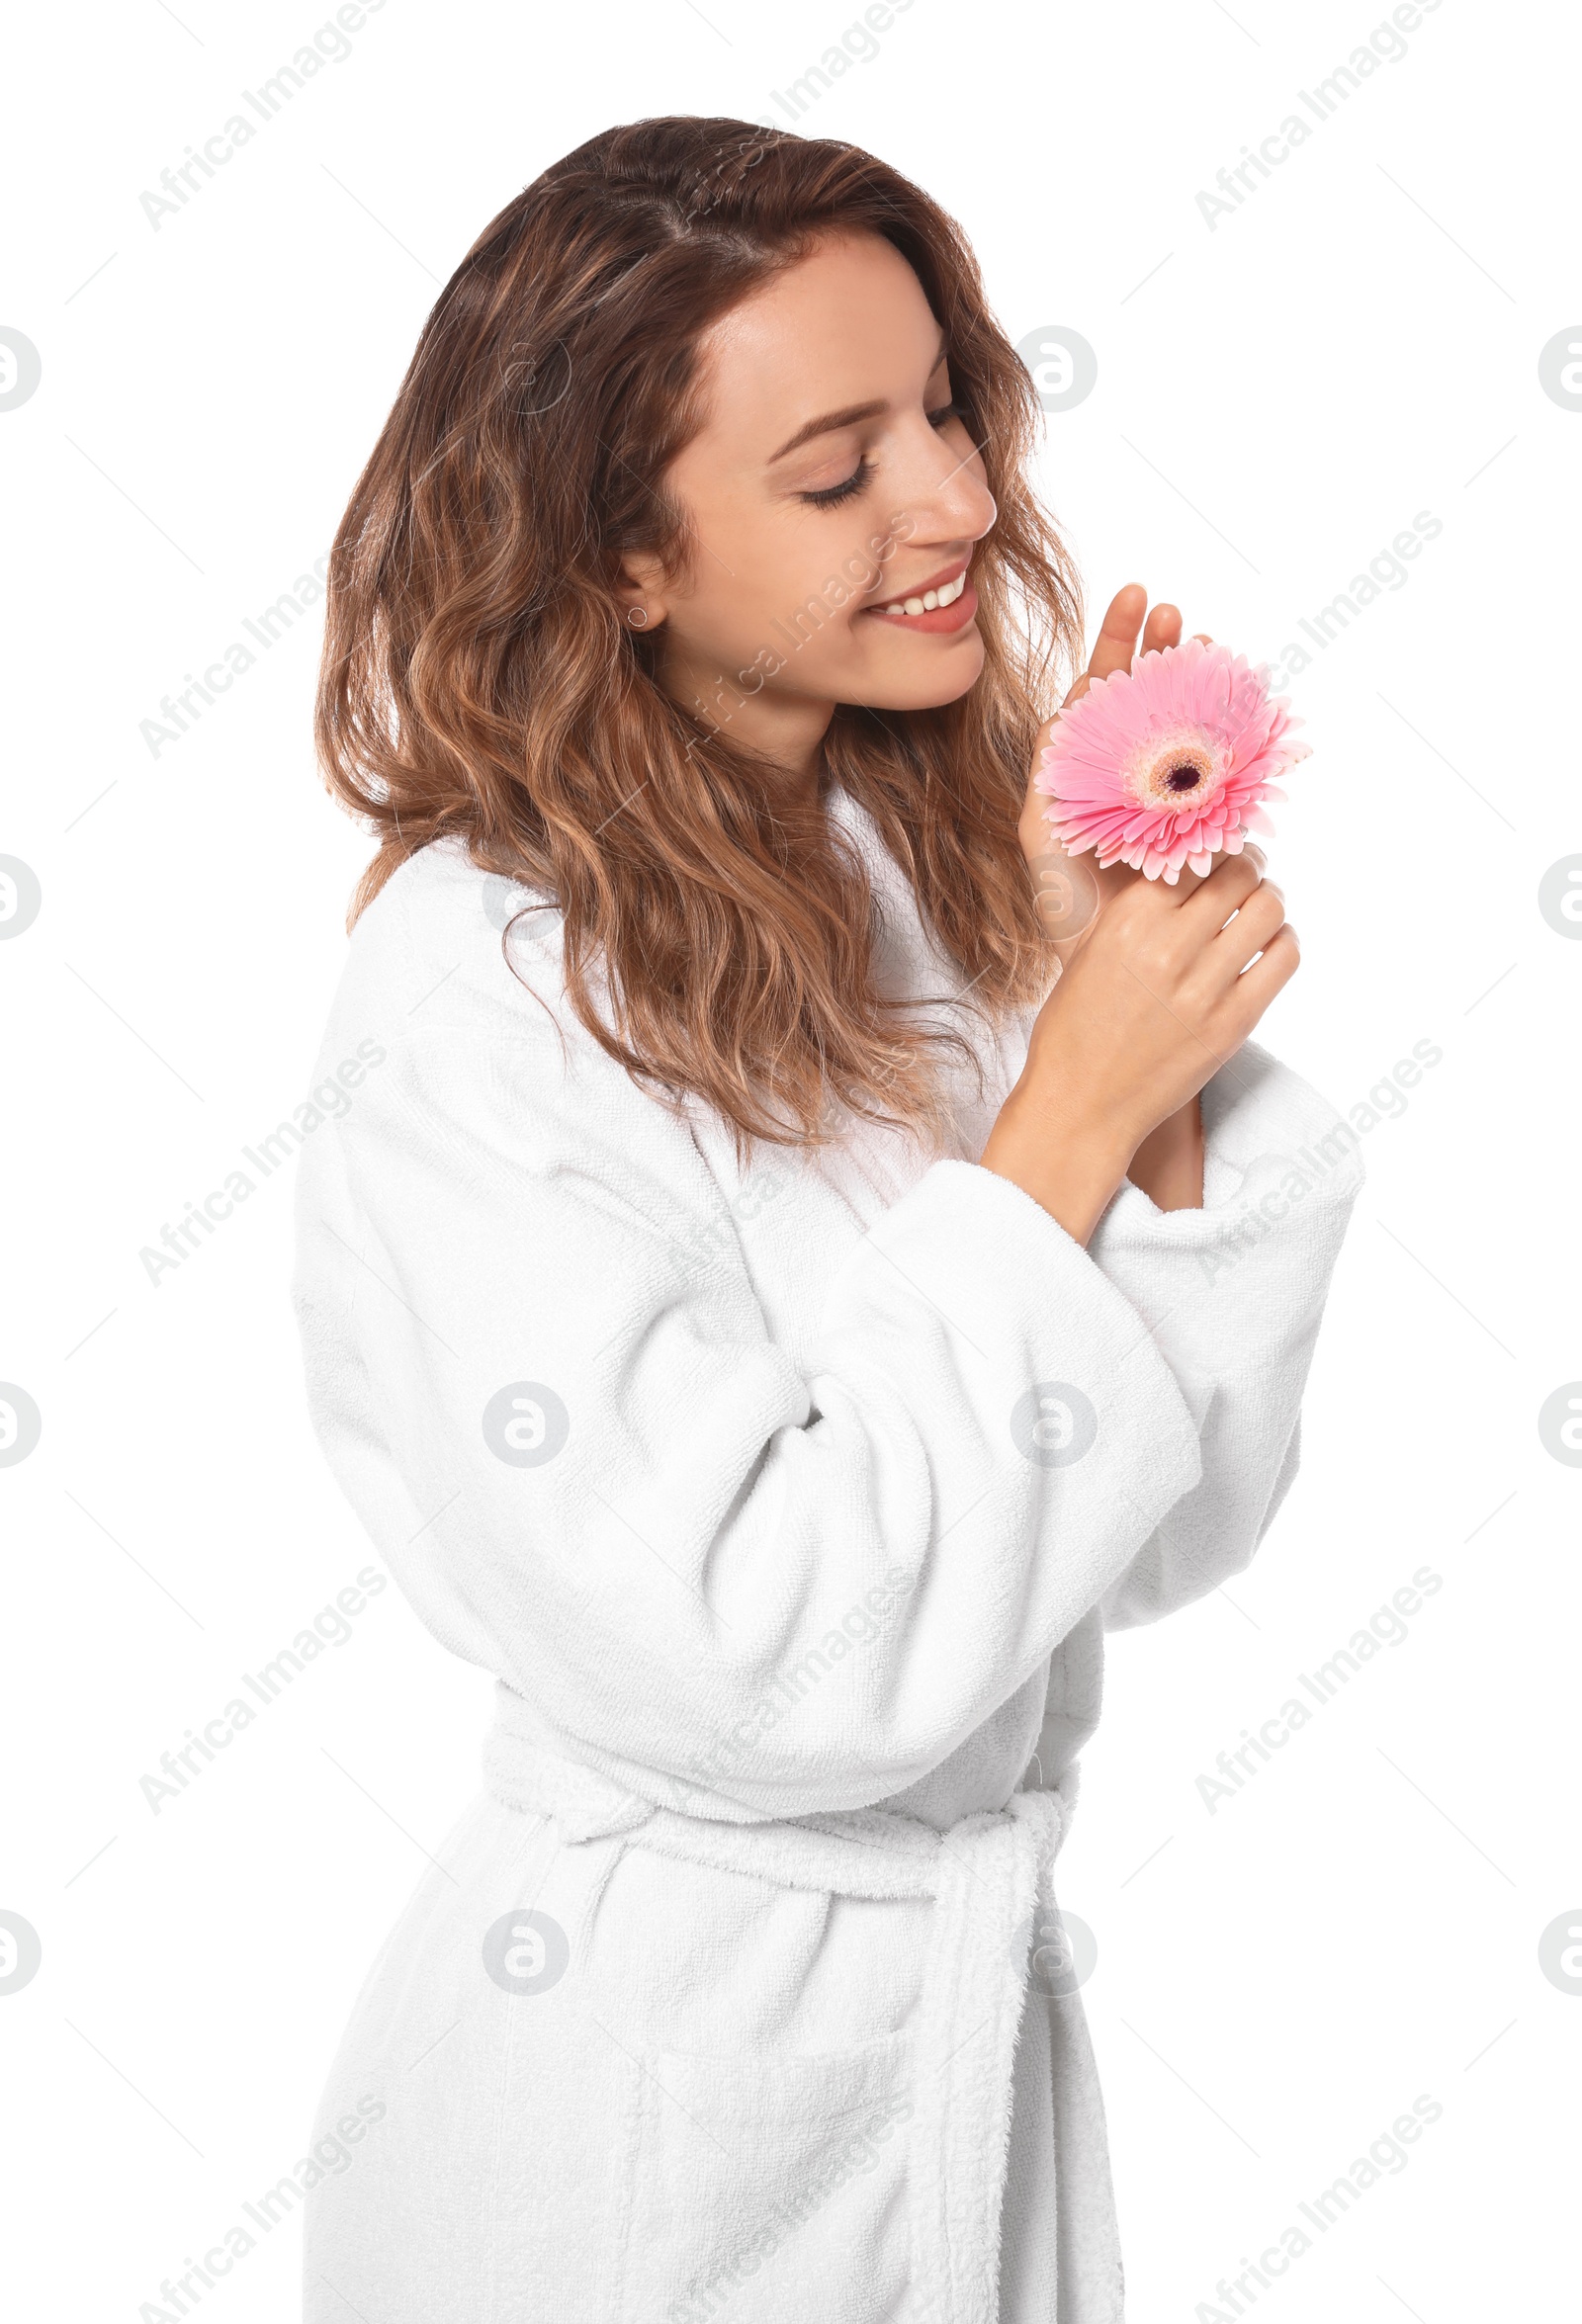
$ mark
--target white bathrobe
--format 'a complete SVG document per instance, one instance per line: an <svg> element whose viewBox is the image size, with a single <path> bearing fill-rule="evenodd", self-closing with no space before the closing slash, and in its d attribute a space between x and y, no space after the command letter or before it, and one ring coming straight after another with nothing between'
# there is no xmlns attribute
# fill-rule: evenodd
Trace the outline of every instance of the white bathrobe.
<svg viewBox="0 0 1582 2324"><path fill-rule="evenodd" d="M348 1100L302 1150L296 1290L313 1418L330 1465L400 1586L441 1642L498 1678L483 1792L422 1879L368 1977L325 2091L315 2135L354 2137L308 2200L305 2298L312 2324L680 2324L724 2314L749 2324L1113 2324L1124 2308L1101 2099L1050 1877L1100 1695L1102 1634L1186 1604L1247 1566L1296 1472L1299 1403L1336 1252L1362 1173L1353 1135L1309 1085L1249 1042L1207 1082L1205 1207L1165 1214L1128 1181L1085 1250L1027 1195L975 1161L1024 1057L1030 1016L987 1039L863 812L839 789L831 810L866 856L881 908L880 980L972 1035L984 1073L954 1072L951 1151L851 1122L822 1155L764 1149L741 1173L722 1126L698 1105L678 1120L602 1054L565 1006L554 910L531 913L500 952L506 913L531 900L441 842L406 863L358 923L318 1069Z"/></svg>

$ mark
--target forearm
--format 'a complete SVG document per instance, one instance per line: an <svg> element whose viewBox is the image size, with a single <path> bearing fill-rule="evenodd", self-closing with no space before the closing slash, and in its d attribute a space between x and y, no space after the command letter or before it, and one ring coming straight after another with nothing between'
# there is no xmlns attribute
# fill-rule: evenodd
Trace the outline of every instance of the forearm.
<svg viewBox="0 0 1582 2324"><path fill-rule="evenodd" d="M1159 1124L1138 1146L1125 1174L1162 1212L1200 1208L1203 1201L1204 1139L1199 1099L1195 1095L1187 1104Z"/></svg>
<svg viewBox="0 0 1582 2324"><path fill-rule="evenodd" d="M979 1162L982 1166L1019 1185L1080 1245L1086 1246L1107 1206L1125 1180L1129 1140L1110 1137L1042 1094L1027 1076L1023 1077L1001 1110Z"/></svg>
<svg viewBox="0 0 1582 2324"><path fill-rule="evenodd" d="M1023 1083L1004 1110L981 1157L982 1165L1017 1182L1079 1242L1085 1245L1116 1191L1128 1177L1162 1212L1202 1207L1204 1144L1199 1100L1196 1096L1150 1132L1125 1161L1127 1140L1102 1138L1089 1125L1080 1126L1062 1117L1060 1109L1044 1103Z"/></svg>

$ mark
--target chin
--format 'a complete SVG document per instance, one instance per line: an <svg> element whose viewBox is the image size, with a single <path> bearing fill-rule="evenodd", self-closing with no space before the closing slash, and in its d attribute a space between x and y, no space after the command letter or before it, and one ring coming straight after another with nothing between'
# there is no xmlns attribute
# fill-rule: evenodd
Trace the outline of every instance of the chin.
<svg viewBox="0 0 1582 2324"><path fill-rule="evenodd" d="M942 707L963 697L979 679L986 655L982 640L975 635L963 638L947 652L931 657L937 666L857 678L852 689L841 696L842 700L875 709L902 711Z"/></svg>

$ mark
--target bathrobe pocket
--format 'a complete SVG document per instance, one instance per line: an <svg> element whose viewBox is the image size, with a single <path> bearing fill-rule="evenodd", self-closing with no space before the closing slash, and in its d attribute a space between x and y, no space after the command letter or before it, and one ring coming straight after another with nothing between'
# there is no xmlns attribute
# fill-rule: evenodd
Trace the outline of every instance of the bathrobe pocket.
<svg viewBox="0 0 1582 2324"><path fill-rule="evenodd" d="M633 2061L638 2078L621 2324L692 2324L693 2319L735 2314L758 2324L802 2324L814 2313L826 2324L868 2324L902 2310L910 2269L907 2182L909 2130L916 2112L913 2035L903 2030L862 2046L828 2053L713 2056L657 2050Z"/></svg>

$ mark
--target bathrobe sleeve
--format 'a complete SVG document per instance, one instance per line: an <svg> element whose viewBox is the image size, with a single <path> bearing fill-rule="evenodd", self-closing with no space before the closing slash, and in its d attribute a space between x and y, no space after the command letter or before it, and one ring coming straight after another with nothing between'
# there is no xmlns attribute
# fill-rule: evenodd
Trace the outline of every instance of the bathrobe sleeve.
<svg viewBox="0 0 1582 2324"><path fill-rule="evenodd" d="M479 915L476 874L414 912L401 873L361 919L319 1068L322 1087L345 1057L376 1059L299 1156L297 1302L311 1413L330 1466L405 1592L440 1640L512 1687L554 1747L661 1806L732 1819L837 1811L894 1796L941 1763L1037 1671L1059 1641L1099 1601L1146 1608L1251 1539L1243 1502L1271 1503L1272 1474L1242 1486L1228 1473L1247 1445L1288 1444L1296 1402L1288 1358L1316 1323L1316 1284L1307 1280L1295 1324L1260 1324L1254 1352L1234 1342L1255 1307L1235 1279L1196 1295L1236 1386L1166 1353L1157 1310L1191 1261L1184 1248L1164 1267L1152 1220L1111 1238L1105 1269L1018 1187L969 1162L938 1161L866 1231L794 1186L776 1216L806 1221L826 1289L816 1330L795 1352L774 1339L753 1290L732 1207L683 1116L638 1088L571 1016L549 946L513 978ZM1202 1477L1200 1427L1226 1469L1203 1526L1169 1521ZM1256 1367L1273 1349L1287 1373L1261 1388Z"/></svg>
<svg viewBox="0 0 1582 2324"><path fill-rule="evenodd" d="M1094 1260L1143 1317L1194 1419L1201 1450L1202 1476L1170 1509L1146 1544L1106 1590L1100 1602L1106 1629L1146 1623L1201 1596L1249 1564L1291 1486L1300 1458L1300 1405L1332 1272L1363 1172L1358 1136L1320 1093L1251 1041L1215 1076L1202 1093L1206 1156L1202 1208L1166 1213L1129 1182L1116 1197L1088 1246Z"/></svg>
<svg viewBox="0 0 1582 2324"><path fill-rule="evenodd" d="M736 1819L840 1810L889 1798L934 1767L1037 1671L1052 1649L1127 1571L1200 1473L1197 1426L1171 1366L1122 1289L1024 1192L972 1162L939 1161L864 1233L844 1209L816 1333L796 1353L772 1338L746 1264L736 1218L684 1118L642 1090L584 1034L547 972L517 983L501 970L496 932L481 947L402 911L400 875L362 917L320 1063L322 1088L347 1057L375 1060L299 1155L296 1297L312 1418L331 1468L412 1603L445 1645L503 1678L565 1752L662 1806ZM830 1212L809 1206L810 1233L826 1234Z"/></svg>

